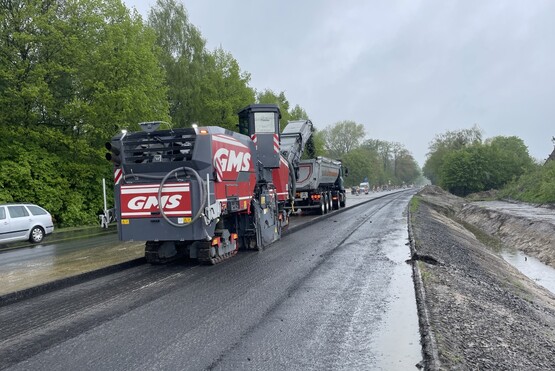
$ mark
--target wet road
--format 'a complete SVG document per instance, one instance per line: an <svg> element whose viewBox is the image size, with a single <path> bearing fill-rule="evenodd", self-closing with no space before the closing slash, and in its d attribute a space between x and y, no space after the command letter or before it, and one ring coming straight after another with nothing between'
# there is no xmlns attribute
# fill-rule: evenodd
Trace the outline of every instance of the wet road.
<svg viewBox="0 0 555 371"><path fill-rule="evenodd" d="M110 231L98 229L96 230L85 230L81 232L69 232L48 236L43 243L38 245L18 244L22 248L10 248L10 246L3 246L4 250L0 249L0 296L46 283L111 266L139 258L144 257L144 242L129 242L121 243L118 239L114 229ZM348 195L347 208L387 194L387 191L360 196ZM291 228L313 221L320 216L312 214L291 217ZM91 232L98 234L90 237Z"/></svg>
<svg viewBox="0 0 555 371"><path fill-rule="evenodd" d="M410 266L403 262L409 257L405 209L412 190L388 196L329 218L287 235L264 251L240 254L223 264L215 266L199 266L184 262L167 266L139 266L44 295L0 307L0 368L19 370L61 370L240 369L358 369L411 370L421 360L416 309Z"/></svg>

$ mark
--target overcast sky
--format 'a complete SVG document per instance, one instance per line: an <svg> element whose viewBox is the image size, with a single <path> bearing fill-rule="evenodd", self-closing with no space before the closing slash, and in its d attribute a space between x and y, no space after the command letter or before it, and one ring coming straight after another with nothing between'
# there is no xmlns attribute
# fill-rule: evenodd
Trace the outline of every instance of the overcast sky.
<svg viewBox="0 0 555 371"><path fill-rule="evenodd" d="M277 93L284 91L292 107L297 104L304 108L318 129L343 120L351 120L364 125L367 137L402 143L423 166L431 139L445 131L469 128L476 124L483 130L485 138L497 136L517 136L523 139L533 157L543 160L554 150L551 139L555 134L555 1L546 0L500 1L468 0L452 1L290 0L182 0L192 24L198 27L211 50L219 46L232 54L243 70L251 74L250 86L260 91L268 88ZM134 7L146 17L155 0L123 0L130 7Z"/></svg>

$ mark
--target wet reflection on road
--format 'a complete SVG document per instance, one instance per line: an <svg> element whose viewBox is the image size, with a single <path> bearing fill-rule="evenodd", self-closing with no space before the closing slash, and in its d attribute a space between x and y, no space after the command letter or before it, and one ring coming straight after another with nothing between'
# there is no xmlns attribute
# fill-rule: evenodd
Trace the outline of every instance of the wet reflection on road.
<svg viewBox="0 0 555 371"><path fill-rule="evenodd" d="M65 240L57 243L54 235L47 237L40 245L28 245L22 248L0 251L0 295L2 295L32 287L45 283L129 261L144 256L144 241L123 243L119 241L115 230L98 232L93 229L81 232L70 233ZM392 192L379 192L366 195L347 195L347 207L353 206L387 194ZM294 227L320 217L320 215L306 213L291 218L290 227ZM97 233L96 237L90 234Z"/></svg>
<svg viewBox="0 0 555 371"><path fill-rule="evenodd" d="M41 284L87 272L142 257L144 253L144 243L132 242L120 243L117 238L117 233L107 236L91 239L76 240L56 243L48 245L44 244L33 247L7 251L0 254L0 295L28 288Z"/></svg>

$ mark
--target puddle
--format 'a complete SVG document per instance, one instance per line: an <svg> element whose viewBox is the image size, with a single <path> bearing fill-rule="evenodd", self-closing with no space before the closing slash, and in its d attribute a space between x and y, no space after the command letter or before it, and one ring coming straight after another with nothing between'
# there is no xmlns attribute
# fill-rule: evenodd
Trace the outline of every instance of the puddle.
<svg viewBox="0 0 555 371"><path fill-rule="evenodd" d="M537 283L555 294L555 269L549 266L544 264L537 259L526 254L520 251L514 251L502 250L501 255L505 260L516 268L522 273Z"/></svg>
<svg viewBox="0 0 555 371"><path fill-rule="evenodd" d="M407 245L408 237L408 230L397 230L397 239L392 239L389 250L385 256L396 264L393 270L392 278L389 288L391 299L383 318L384 325L377 336L380 342L375 345L378 353L376 369L387 370L413 370L417 369L415 365L422 360L422 350L420 342L420 334L415 295L412 276L412 268L410 264L406 264L406 260L410 258L410 250Z"/></svg>

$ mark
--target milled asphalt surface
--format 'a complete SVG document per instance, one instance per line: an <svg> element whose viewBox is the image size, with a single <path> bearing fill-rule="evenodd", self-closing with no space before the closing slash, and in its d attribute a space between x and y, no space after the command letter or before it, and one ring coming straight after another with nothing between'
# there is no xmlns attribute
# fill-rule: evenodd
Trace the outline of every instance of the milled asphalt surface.
<svg viewBox="0 0 555 371"><path fill-rule="evenodd" d="M96 228L77 229L68 231L57 231L53 234L46 237L42 244L34 245L25 242L0 246L0 302L1 296L47 283L127 262L144 257L144 241L138 242L120 242L117 237L115 224L107 230ZM375 198L383 196L389 192L380 192L357 196L347 194L347 207L363 203ZM321 216L312 214L291 217L291 230L303 224L313 222Z"/></svg>
<svg viewBox="0 0 555 371"><path fill-rule="evenodd" d="M221 265L199 266L184 262L167 266L143 265L75 285L68 288L0 307L0 321L4 330L0 336L0 369L27 370L49 369L66 370L221 369L315 369L371 369L402 370L413 369L421 359L416 309L410 266L403 261L409 257L405 209L413 191L409 191L385 197L358 208L353 208L287 235L264 251L240 254Z"/></svg>

